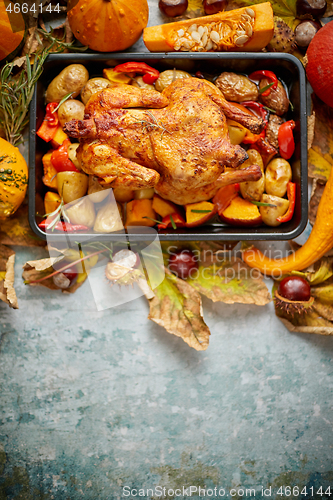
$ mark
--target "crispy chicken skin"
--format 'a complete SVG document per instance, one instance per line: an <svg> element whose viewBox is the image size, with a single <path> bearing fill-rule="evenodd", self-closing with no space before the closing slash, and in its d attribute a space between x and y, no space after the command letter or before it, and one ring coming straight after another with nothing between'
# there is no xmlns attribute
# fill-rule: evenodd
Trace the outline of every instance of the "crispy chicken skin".
<svg viewBox="0 0 333 500"><path fill-rule="evenodd" d="M264 124L256 116L225 100L221 92L210 82L193 78L173 81L161 94L155 91L128 86L108 88L92 96L85 107L85 120L72 120L65 125L64 130L72 137L80 138L80 146L76 152L83 170L87 173L100 177L103 184L107 184L111 187L124 186L134 189L153 187L163 197L181 205L206 200L212 198L220 186L226 184L225 167L237 168L247 157L246 152L239 146L230 145L226 117L239 122L255 133L260 132Z"/></svg>

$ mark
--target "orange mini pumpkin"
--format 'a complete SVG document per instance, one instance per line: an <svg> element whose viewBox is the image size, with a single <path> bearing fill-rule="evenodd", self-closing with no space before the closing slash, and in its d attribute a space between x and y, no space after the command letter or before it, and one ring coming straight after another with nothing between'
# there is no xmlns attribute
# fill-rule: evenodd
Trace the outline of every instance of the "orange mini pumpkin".
<svg viewBox="0 0 333 500"><path fill-rule="evenodd" d="M110 52L123 50L134 44L139 38L148 21L148 4L146 0L69 0L68 5L68 17L70 25L75 37L84 45L88 45L90 49L102 52Z"/></svg>
<svg viewBox="0 0 333 500"><path fill-rule="evenodd" d="M14 12L14 4L11 2L5 2L4 0L0 0L0 62L3 60L9 60L13 58L21 47L24 41L25 33L25 23L21 12Z"/></svg>
<svg viewBox="0 0 333 500"><path fill-rule="evenodd" d="M18 149L4 139L0 138L0 219L8 217L14 213L23 201L25 196L28 182L28 169L26 161Z"/></svg>

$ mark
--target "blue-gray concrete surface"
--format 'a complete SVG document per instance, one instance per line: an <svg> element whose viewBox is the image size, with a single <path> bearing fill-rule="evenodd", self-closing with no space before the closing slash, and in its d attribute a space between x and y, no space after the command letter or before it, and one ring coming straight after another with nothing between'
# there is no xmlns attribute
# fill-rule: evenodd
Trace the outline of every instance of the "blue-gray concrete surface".
<svg viewBox="0 0 333 500"><path fill-rule="evenodd" d="M206 352L197 352L147 319L148 307L144 298L109 310L97 312L89 285L85 283L74 295L66 295L39 287L27 287L20 281L21 267L25 260L42 257L44 249L17 249L16 284L20 309L15 311L0 303L1 428L0 433L0 499L62 499L84 500L130 498L159 498L160 489L147 495L146 489L158 486L170 489L168 499L182 492L179 487L216 488L225 498L241 498L242 489L255 488L251 498L264 498L260 489L272 487L272 498L295 498L299 496L278 495L279 486L307 487L300 498L330 498L329 494L313 496L311 488L333 486L332 459L332 338L289 333L275 316L271 304L266 307L216 304L204 299L205 318L212 332L210 346ZM126 496L125 486L137 489L137 495ZM209 498L202 493L191 498Z"/></svg>

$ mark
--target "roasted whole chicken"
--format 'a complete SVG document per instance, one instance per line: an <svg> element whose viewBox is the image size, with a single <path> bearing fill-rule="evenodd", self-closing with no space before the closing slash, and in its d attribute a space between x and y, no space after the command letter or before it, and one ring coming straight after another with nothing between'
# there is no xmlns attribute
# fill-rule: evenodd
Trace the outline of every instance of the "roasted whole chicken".
<svg viewBox="0 0 333 500"><path fill-rule="evenodd" d="M247 158L246 151L239 146L230 145L226 117L232 119L248 128L254 133L260 133L264 125L263 121L237 104L228 102L216 86L207 81L194 78L176 80L161 93L153 90L142 89L127 85L122 85L106 89L93 95L86 105L84 120L72 120L65 124L64 130L71 137L80 138L80 145L77 151L77 156L83 170L87 173L99 177L101 184L113 187L123 186L134 190L152 187L164 198L181 205L211 199L221 186L237 182L258 180L262 175L259 167L255 166L236 170Z"/></svg>

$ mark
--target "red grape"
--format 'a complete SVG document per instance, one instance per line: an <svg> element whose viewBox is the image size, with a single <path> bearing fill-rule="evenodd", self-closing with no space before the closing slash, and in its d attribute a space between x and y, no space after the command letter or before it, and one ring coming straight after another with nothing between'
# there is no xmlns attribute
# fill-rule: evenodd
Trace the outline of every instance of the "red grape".
<svg viewBox="0 0 333 500"><path fill-rule="evenodd" d="M188 5L188 0L159 0L159 9L166 15L170 17L174 17L182 15L187 9Z"/></svg>
<svg viewBox="0 0 333 500"><path fill-rule="evenodd" d="M173 273L180 278L185 279L189 277L194 277L194 270L197 270L199 266L195 254L191 250L187 249L180 249L172 253L169 259L169 270Z"/></svg>
<svg viewBox="0 0 333 500"><path fill-rule="evenodd" d="M278 290L278 294L284 298L293 301L306 301L310 300L311 295L311 291L309 283L303 278L298 276L291 276L283 279L279 284Z"/></svg>

